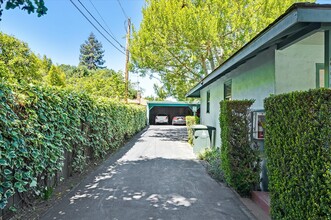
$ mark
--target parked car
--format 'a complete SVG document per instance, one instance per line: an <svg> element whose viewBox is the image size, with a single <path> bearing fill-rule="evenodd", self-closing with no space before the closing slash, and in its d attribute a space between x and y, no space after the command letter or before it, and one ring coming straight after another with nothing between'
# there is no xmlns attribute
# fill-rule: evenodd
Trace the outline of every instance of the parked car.
<svg viewBox="0 0 331 220"><path fill-rule="evenodd" d="M168 124L168 116L165 114L158 114L155 118L155 124Z"/></svg>
<svg viewBox="0 0 331 220"><path fill-rule="evenodd" d="M176 116L174 117L173 117L172 121L172 125L186 125L186 121L185 116Z"/></svg>

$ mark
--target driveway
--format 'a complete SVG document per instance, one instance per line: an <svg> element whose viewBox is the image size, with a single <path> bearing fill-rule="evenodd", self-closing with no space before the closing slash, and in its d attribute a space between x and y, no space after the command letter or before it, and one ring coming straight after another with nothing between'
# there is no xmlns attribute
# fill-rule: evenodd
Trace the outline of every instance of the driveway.
<svg viewBox="0 0 331 220"><path fill-rule="evenodd" d="M197 161L192 149L187 143L186 126L150 126L148 130L134 138L118 152L109 158L106 162L90 175L56 205L49 210L41 219L56 219L90 219L97 220L101 219L128 220L132 219L136 220L145 219L151 220L162 219L186 219L190 220L199 219L237 219L254 219L250 213L231 190L213 180L207 173L204 167Z"/></svg>

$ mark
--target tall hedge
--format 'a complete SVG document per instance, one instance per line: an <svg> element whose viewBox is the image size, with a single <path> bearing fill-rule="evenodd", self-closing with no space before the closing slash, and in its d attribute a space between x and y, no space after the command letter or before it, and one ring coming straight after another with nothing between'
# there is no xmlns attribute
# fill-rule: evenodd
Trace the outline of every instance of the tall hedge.
<svg viewBox="0 0 331 220"><path fill-rule="evenodd" d="M331 90L322 89L303 92L297 92L269 97L265 100L266 118L266 132L265 141L266 151L268 158L268 165L269 187L271 198L271 215L273 219L331 219L331 150L330 146L331 140Z"/></svg>
<svg viewBox="0 0 331 220"><path fill-rule="evenodd" d="M53 88L40 87L31 85L7 85L0 82L0 208L2 209L6 206L8 198L17 193L32 191L39 195L43 193L42 182L55 175L63 168L64 150L73 151L74 159L73 168L79 171L83 169L87 162L87 151L92 152L93 158L99 158L105 156L107 152L111 151L119 147L127 137L142 129L146 122L145 108L113 103L106 99L94 99L86 95Z"/></svg>
<svg viewBox="0 0 331 220"><path fill-rule="evenodd" d="M241 195L249 195L254 186L259 182L258 150L251 147L249 133L250 135L250 122L249 118L250 112L250 107L254 101L252 100L235 100L233 101L220 101L220 115L221 137L222 142L221 149L221 165L224 173L225 181Z"/></svg>

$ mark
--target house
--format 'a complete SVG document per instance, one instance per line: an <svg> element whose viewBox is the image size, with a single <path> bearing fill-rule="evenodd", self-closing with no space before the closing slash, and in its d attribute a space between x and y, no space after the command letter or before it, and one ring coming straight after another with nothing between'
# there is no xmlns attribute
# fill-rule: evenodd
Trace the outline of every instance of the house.
<svg viewBox="0 0 331 220"><path fill-rule="evenodd" d="M251 99L256 100L252 108L255 110L264 110L263 100L273 94L278 94L301 90L305 90L322 87L330 87L331 55L331 5L307 3L297 3L292 6L281 16L206 77L187 93L187 97L201 98L200 118L201 124L216 127L218 134L220 133L219 117L220 111L219 101L230 99L234 100ZM221 142L219 134L216 138L216 146L220 146Z"/></svg>

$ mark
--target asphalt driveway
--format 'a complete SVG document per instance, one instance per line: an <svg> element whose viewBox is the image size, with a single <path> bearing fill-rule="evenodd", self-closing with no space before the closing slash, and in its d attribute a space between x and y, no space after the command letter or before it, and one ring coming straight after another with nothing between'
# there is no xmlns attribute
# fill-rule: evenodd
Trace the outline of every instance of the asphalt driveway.
<svg viewBox="0 0 331 220"><path fill-rule="evenodd" d="M91 219L96 220L100 219L129 220L146 219L150 220L163 219L186 219L190 220L199 219L237 219L254 219L250 213L233 192L226 187L218 183L211 178L192 152L192 148L187 143L186 126L151 126L148 130L132 139L129 143L84 180L70 193L44 215L41 219L67 219L74 220Z"/></svg>

